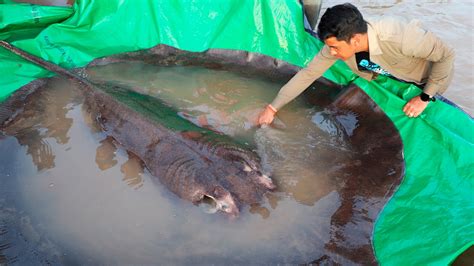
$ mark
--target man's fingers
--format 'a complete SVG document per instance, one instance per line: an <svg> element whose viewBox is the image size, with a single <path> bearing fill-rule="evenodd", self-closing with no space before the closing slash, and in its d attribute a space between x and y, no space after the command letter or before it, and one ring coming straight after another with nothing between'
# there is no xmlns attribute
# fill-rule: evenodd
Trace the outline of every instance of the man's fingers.
<svg viewBox="0 0 474 266"><path fill-rule="evenodd" d="M258 124L263 125L269 124L268 123L267 119L266 119L262 117L262 119L261 117L258 121Z"/></svg>
<svg viewBox="0 0 474 266"><path fill-rule="evenodd" d="M403 109L403 112L406 113L407 113L410 106L410 104L409 103L405 104L405 105Z"/></svg>
<svg viewBox="0 0 474 266"><path fill-rule="evenodd" d="M404 106L403 110L406 114L410 113L415 112L415 106L409 102L410 103L408 103Z"/></svg>
<svg viewBox="0 0 474 266"><path fill-rule="evenodd" d="M417 117L421 114L422 114L428 104L428 102L424 102L419 98L421 97L414 97L408 103L407 102L403 108L403 112L409 117Z"/></svg>
<svg viewBox="0 0 474 266"><path fill-rule="evenodd" d="M418 114L419 113L414 110L412 109L414 108L411 108L409 109L406 111L405 110L405 114L409 117L416 117Z"/></svg>
<svg viewBox="0 0 474 266"><path fill-rule="evenodd" d="M421 113L421 112L413 110L410 110L404 113L409 117L418 117Z"/></svg>

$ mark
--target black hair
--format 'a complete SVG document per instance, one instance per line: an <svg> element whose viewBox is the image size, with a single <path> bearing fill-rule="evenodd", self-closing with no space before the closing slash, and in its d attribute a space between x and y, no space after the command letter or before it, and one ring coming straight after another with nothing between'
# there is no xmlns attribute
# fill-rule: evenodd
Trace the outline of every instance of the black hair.
<svg viewBox="0 0 474 266"><path fill-rule="evenodd" d="M336 37L338 41L344 41L348 42L352 38L354 34L367 32L367 23L358 9L353 5L349 3L345 3L328 8L322 16L318 26L317 33L318 37L323 41L331 37Z"/></svg>

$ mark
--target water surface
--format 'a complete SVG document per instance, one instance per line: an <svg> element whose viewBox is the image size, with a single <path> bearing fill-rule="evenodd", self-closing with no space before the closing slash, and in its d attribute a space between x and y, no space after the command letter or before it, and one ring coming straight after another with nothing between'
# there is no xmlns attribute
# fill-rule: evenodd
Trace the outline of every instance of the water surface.
<svg viewBox="0 0 474 266"><path fill-rule="evenodd" d="M218 71L195 67L159 67L138 63L127 63L89 69L90 78L105 79L162 98L177 108L177 114L198 124L232 136L250 139L280 189L268 195L261 205L244 207L238 220L229 220L225 215L208 213L208 206L195 206L171 193L145 169L139 159L125 150L112 139L106 137L84 106L80 92L68 80L54 79L27 104L23 113L6 130L0 142L1 170L0 224L4 237L0 242L3 261L23 264L34 262L52 263L137 264L241 263L264 264L309 262L328 253L325 243L338 240L334 233L332 218L344 200L340 192L342 175L338 170L356 156L345 139L346 130L338 127L330 118L330 113L301 101L294 101L281 116L281 122L287 129L264 128L256 130L250 122L264 102L271 98L281 84L239 76L226 71ZM379 202L378 198L361 198L356 200L362 209L370 213L370 203ZM369 237L353 240L355 244L367 245L369 241ZM358 119L352 116L355 128Z"/></svg>

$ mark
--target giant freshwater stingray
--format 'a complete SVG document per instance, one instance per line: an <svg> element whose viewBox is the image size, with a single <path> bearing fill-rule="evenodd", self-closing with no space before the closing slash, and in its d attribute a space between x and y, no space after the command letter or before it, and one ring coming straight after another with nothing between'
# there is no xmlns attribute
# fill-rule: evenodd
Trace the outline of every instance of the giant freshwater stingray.
<svg viewBox="0 0 474 266"><path fill-rule="evenodd" d="M401 181L404 174L403 147L400 136L394 125L377 104L360 88L353 84L346 86L339 85L321 77L313 83L302 96L307 103L325 109L326 117L343 129L344 137L356 156L331 173L333 186L326 188L325 193L337 192L341 201L332 203L339 206L332 216L323 251L315 251L315 264L348 264L349 262L367 265L377 265L373 251L371 238L374 224L380 212ZM263 77L274 82L286 83L300 68L284 61L260 54L237 50L212 49L202 52L188 52L165 45L158 45L149 49L118 54L96 59L90 63L88 67L100 66L123 62L142 62L146 64L161 66L200 66L210 69L231 71L245 77ZM346 124L345 117L349 114L357 119L354 126ZM278 115L285 121L285 108ZM337 158L318 158L322 161L334 160ZM323 226L315 223L315 228ZM314 241L322 241L318 238ZM274 181L278 181L275 176Z"/></svg>
<svg viewBox="0 0 474 266"><path fill-rule="evenodd" d="M338 200L332 203L337 211L331 214L330 225L314 223L315 232L307 232L310 239L315 233L314 241L324 242L324 249L314 251L314 259L310 263L321 264L353 264L376 265L371 238L374 224L380 212L401 181L404 174L404 165L402 151L403 146L398 132L393 124L380 108L358 87L354 85L344 86L338 85L326 79L322 78L314 82L303 96L307 103L324 109L324 116L339 126L354 155L347 161L340 164L329 177L331 182L319 195L310 195L313 204L317 204L318 199L329 193L337 193ZM149 49L114 55L94 60L89 66L100 66L120 62L143 62L147 64L162 66L200 66L215 70L228 70L249 77L264 77L270 80L284 83L297 72L299 68L286 62L263 55L244 51L213 49L198 53L184 51L165 45L158 45ZM187 130L181 130L180 137L187 141L202 140L201 144L208 145L218 140L236 146L235 141L227 140L226 136L213 132L205 131L177 118L178 123L165 122L162 126L186 125ZM117 91L114 97L121 96L117 98L142 97L140 101L129 99L132 103L140 105L152 113L155 100L144 95L127 90ZM42 82L42 80L36 80L16 92L8 101L12 106L24 104L24 100L36 82ZM347 115L354 117L357 124L345 124ZM331 161L336 159L332 153L326 158L315 158L319 161ZM285 108L278 115L285 121ZM166 128L172 132L180 131L178 126L173 129ZM278 197L279 187L276 192L270 198ZM320 184L319 180L314 180L315 185ZM325 231L323 235L318 234L321 230ZM205 147L208 152L213 148ZM313 171L318 171L317 166ZM278 181L275 176L274 181Z"/></svg>
<svg viewBox="0 0 474 266"><path fill-rule="evenodd" d="M139 157L154 176L158 177L165 186L181 198L197 204L204 200L210 200L214 202L216 209L234 217L238 216L240 206L259 203L266 192L275 188L271 179L263 173L262 167L258 155L243 144L238 143L227 137L206 129L195 126L190 122L177 116L175 110L158 99L143 95L119 86L105 83L93 83L61 67L44 60L15 47L4 41L0 41L1 46L30 61L51 71L79 82L85 97L85 101L90 109L95 115L106 134L112 137L126 149Z"/></svg>

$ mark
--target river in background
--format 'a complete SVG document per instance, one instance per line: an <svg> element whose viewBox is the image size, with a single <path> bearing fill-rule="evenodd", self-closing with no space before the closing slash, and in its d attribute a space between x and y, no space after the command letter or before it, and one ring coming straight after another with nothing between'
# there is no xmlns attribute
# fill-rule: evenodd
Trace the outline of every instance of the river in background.
<svg viewBox="0 0 474 266"><path fill-rule="evenodd" d="M474 93L473 89L474 79L474 69L473 65L474 51L473 33L474 25L474 1L466 0L432 0L428 1L394 0L354 0L350 1L338 0L333 0L329 1L323 1L323 5L321 9L321 16L326 8L338 4L349 2L358 7L364 17L395 16L400 16L409 19L419 19L427 29L435 33L449 45L454 48L456 53L455 66L455 73L451 84L448 89L443 95L444 96L455 103L472 116L474 115Z"/></svg>

